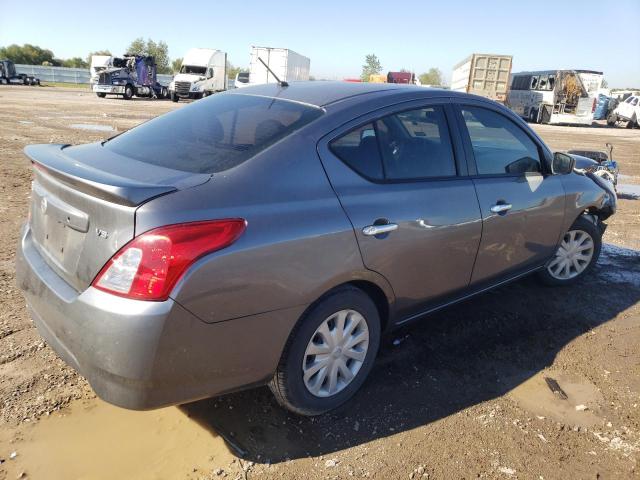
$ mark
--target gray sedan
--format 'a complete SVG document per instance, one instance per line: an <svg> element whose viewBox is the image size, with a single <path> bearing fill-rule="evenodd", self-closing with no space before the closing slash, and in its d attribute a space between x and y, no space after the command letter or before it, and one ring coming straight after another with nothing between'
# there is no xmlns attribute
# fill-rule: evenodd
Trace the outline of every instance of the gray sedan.
<svg viewBox="0 0 640 480"><path fill-rule="evenodd" d="M33 145L24 149L34 168L30 215L21 235L17 258L17 277L38 330L53 350L86 377L100 398L129 409L147 409L199 399L267 383L282 406L304 415L321 414L345 402L360 388L374 364L382 333L444 307L533 272L545 283L556 286L571 284L587 273L599 256L604 220L615 212L616 196L608 182L576 168L573 156L552 152L522 120L497 103L466 94L399 85L304 82L284 86L273 84L221 93L159 117L104 142L86 145Z"/></svg>

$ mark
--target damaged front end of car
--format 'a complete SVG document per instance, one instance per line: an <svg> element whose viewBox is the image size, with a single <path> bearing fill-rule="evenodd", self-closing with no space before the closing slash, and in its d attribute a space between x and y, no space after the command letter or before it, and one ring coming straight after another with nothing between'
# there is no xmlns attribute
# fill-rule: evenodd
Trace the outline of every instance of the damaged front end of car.
<svg viewBox="0 0 640 480"><path fill-rule="evenodd" d="M618 164L613 158L613 146L609 143L606 144L608 152L593 150L571 150L567 152L576 160L576 168L584 170L604 179L612 184L615 192L617 188L619 169Z"/></svg>

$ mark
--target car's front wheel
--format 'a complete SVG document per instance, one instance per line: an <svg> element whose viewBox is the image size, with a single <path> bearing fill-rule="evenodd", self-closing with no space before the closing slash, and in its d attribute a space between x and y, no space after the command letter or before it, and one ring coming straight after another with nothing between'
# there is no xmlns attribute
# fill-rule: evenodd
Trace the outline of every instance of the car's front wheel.
<svg viewBox="0 0 640 480"><path fill-rule="evenodd" d="M317 303L301 320L292 333L286 345L277 370L269 386L279 403L289 410L302 415L319 415L337 407L352 397L362 385L371 369L380 343L380 318L376 306L369 296L359 289L346 286L331 293Z"/></svg>
<svg viewBox="0 0 640 480"><path fill-rule="evenodd" d="M554 256L539 274L539 278L546 284L554 286L571 284L583 277L593 266L597 261L601 250L602 234L600 228L587 218L580 217L573 224L563 238Z"/></svg>

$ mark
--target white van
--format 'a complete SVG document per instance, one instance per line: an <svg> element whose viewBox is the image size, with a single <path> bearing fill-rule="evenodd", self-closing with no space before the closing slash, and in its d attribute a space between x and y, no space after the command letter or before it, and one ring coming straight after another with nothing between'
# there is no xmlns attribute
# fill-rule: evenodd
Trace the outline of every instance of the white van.
<svg viewBox="0 0 640 480"><path fill-rule="evenodd" d="M242 72L238 72L235 78L234 85L235 88L242 88L248 86L249 86L250 74L248 71L240 71Z"/></svg>
<svg viewBox="0 0 640 480"><path fill-rule="evenodd" d="M603 80L603 73L589 70L549 70L545 71L523 72L512 74L510 90L507 95L507 106L520 116L533 123L563 124L581 124L590 125L593 120L593 115L597 102L597 96Z"/></svg>
<svg viewBox="0 0 640 480"><path fill-rule="evenodd" d="M188 98L195 99L204 97L213 93L226 90L228 86L226 63L227 53L219 50L198 48L192 48L184 55L179 73L175 75L169 86L169 94L172 101L177 102L181 98Z"/></svg>

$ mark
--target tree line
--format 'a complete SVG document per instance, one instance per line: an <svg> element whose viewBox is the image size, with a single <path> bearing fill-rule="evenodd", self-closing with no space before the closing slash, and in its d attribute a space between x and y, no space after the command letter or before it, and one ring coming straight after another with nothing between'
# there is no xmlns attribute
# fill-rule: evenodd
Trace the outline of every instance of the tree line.
<svg viewBox="0 0 640 480"><path fill-rule="evenodd" d="M51 50L28 44L21 45L14 44L4 47L0 47L0 59L8 59L17 64L57 66L76 68L89 68L92 55L112 55L110 50L102 50L89 52L85 58L77 57L66 59L59 59ZM157 72L161 74L171 74L179 71L181 66L182 58L177 58L171 61L168 54L168 45L163 41L155 41L151 39L135 38L130 44L124 53L138 55L149 55L154 57L157 67ZM228 63L228 76L233 79L241 69Z"/></svg>
<svg viewBox="0 0 640 480"><path fill-rule="evenodd" d="M92 55L113 55L109 50L101 50L88 53L85 58L77 57L66 59L58 59L51 50L28 44L21 45L13 44L6 47L0 47L0 59L6 58L18 64L59 66L78 68L89 68ZM139 55L149 55L154 57L157 67L157 72L161 74L171 74L179 71L183 58L170 59L168 53L168 45L163 41L155 41L151 39L137 38L130 43L125 53ZM361 79L365 82L369 81L371 74L380 74L383 68L378 58L374 53L365 56L365 62L362 68ZM423 85L443 85L443 79L442 72L435 67L417 76ZM234 78L238 72L246 70L227 62L227 70L229 78ZM404 68L400 71L409 71Z"/></svg>

